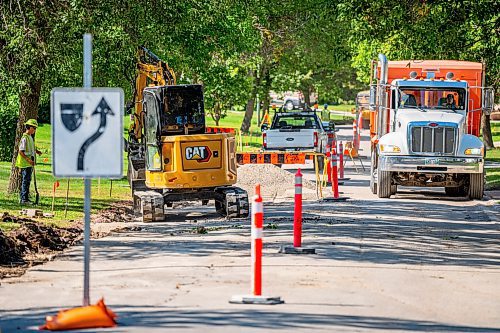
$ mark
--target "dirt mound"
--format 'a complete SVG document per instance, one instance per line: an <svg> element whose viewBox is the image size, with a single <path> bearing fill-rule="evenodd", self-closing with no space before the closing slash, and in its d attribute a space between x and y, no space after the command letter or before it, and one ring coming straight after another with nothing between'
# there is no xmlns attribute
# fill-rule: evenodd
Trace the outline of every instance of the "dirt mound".
<svg viewBox="0 0 500 333"><path fill-rule="evenodd" d="M5 234L0 230L0 265L3 265L15 263L24 263L22 256L22 252L20 248L14 238L10 237Z"/></svg>
<svg viewBox="0 0 500 333"><path fill-rule="evenodd" d="M236 185L246 190L251 196L254 192L254 188L256 184L260 184L263 197L276 197L277 194L289 190L294 189L295 180L295 176L293 173L271 164L248 164L238 167L238 181ZM303 179L303 187L307 189L315 190L315 183L305 179Z"/></svg>
<svg viewBox="0 0 500 333"><path fill-rule="evenodd" d="M49 254L57 251L61 251L79 241L82 236L82 229L77 227L63 228L54 227L46 224L24 218L20 221L14 216L10 216L12 221L23 223L20 227L8 233L4 233L0 231L0 265L7 265L26 264L32 258L40 254Z"/></svg>
<svg viewBox="0 0 500 333"><path fill-rule="evenodd" d="M108 223L117 222L130 221L133 219L134 213L133 209L133 205L131 201L120 201L114 203L110 208L100 211L96 214L92 214L91 219L92 223Z"/></svg>
<svg viewBox="0 0 500 333"><path fill-rule="evenodd" d="M28 267L50 260L54 255L63 250L80 242L83 238L83 221L73 221L72 226L63 228L49 225L45 222L41 222L28 218L11 215L7 213L3 213L0 217L0 222L12 222L20 224L19 228L9 232L2 232L0 229L0 278L22 275ZM112 204L110 208L101 211L91 216L92 226L91 238L98 238L103 237L111 232L119 230L123 227L123 223L132 221L133 213L131 201L121 201ZM99 228L95 226L104 226Z"/></svg>

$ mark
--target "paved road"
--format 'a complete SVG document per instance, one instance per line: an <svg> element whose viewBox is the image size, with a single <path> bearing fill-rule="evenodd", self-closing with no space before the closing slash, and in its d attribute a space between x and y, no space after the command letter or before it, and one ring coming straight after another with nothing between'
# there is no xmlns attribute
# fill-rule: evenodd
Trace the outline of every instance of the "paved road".
<svg viewBox="0 0 500 333"><path fill-rule="evenodd" d="M350 200L344 203L304 202L304 227L303 246L317 248L317 255L298 256L278 254L279 245L292 243L292 201L286 195L266 204L263 294L271 296L281 296L286 304L270 306L228 304L230 296L250 293L250 232L248 219L224 221L201 205L170 211L168 223L137 224L140 230L118 233L92 242L91 285L92 302L104 295L107 304L119 315L119 326L104 332L257 332L280 331L369 332L373 331L500 332L500 235L499 210L493 201L468 201L446 198L443 191L420 191L408 188L392 199L383 200L374 197L367 186L368 176L349 167L347 171L352 180L340 189ZM23 277L0 281L0 326L3 332L25 332L41 324L45 315L79 305L82 298L82 248L76 246L52 262L32 268ZM208 234L192 233L197 226L206 226ZM312 170L306 171L306 178L313 178ZM348 132L340 131L340 136L348 136Z"/></svg>

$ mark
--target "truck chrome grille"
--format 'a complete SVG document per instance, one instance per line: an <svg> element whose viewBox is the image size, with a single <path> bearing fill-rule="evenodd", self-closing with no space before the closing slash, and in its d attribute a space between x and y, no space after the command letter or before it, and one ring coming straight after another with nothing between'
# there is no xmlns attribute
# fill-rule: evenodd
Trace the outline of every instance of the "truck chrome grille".
<svg viewBox="0 0 500 333"><path fill-rule="evenodd" d="M413 153L425 153L448 154L453 154L455 149L456 135L456 128L443 126L438 127L418 126L411 127L411 148Z"/></svg>

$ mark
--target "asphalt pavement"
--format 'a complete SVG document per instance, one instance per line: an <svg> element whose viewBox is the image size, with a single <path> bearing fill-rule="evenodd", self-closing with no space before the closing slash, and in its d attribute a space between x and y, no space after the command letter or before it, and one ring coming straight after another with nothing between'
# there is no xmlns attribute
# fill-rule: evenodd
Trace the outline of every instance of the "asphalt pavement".
<svg viewBox="0 0 500 333"><path fill-rule="evenodd" d="M314 255L279 254L280 245L292 245L293 199L289 192L264 203L263 295L281 297L286 303L277 305L241 305L228 303L232 296L251 292L250 219L225 220L218 217L212 209L198 204L168 211L167 221L151 223L132 223L138 228L92 241L90 293L92 304L104 296L106 304L118 315L118 327L86 330L92 332L264 332L272 331L303 332L385 332L500 332L500 238L499 208L495 200L468 201L463 198L447 198L443 191L402 188L395 198L379 199L369 191L369 161L365 157L362 161L366 169L363 173L359 160L346 162L346 176L352 178L339 189L350 200L340 203L310 200L304 203L302 246L317 249ZM44 317L60 310L81 305L83 295L82 246L67 250L53 261L30 269L23 277L0 280L0 332L29 332L44 323ZM351 128L341 127L339 139L351 140ZM362 154L368 155L368 132L363 131ZM302 166L306 178L314 179L313 169ZM196 233L201 225L208 233ZM286 166L293 173L298 166Z"/></svg>

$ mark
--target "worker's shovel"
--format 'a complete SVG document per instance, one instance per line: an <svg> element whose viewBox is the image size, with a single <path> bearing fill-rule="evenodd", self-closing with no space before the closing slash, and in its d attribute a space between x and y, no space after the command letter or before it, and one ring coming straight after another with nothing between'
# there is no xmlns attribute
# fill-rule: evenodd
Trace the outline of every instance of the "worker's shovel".
<svg viewBox="0 0 500 333"><path fill-rule="evenodd" d="M36 175L35 166L33 166L33 175L34 181L35 195L35 199L34 204L37 205L39 204L40 195L38 191L37 186Z"/></svg>

